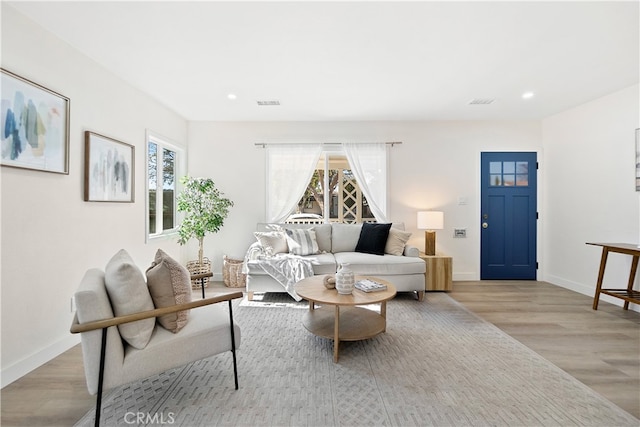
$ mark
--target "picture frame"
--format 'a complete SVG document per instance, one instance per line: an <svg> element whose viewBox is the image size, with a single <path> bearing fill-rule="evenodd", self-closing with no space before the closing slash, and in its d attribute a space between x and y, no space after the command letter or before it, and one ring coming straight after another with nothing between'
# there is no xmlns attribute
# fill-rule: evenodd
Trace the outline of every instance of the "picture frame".
<svg viewBox="0 0 640 427"><path fill-rule="evenodd" d="M70 99L41 85L26 79L3 68L0 68L1 125L0 142L0 165L69 175L69 137Z"/></svg>
<svg viewBox="0 0 640 427"><path fill-rule="evenodd" d="M84 201L93 202L115 202L134 203L135 176L135 147L131 145L91 131L85 131L85 156Z"/></svg>
<svg viewBox="0 0 640 427"><path fill-rule="evenodd" d="M640 128L635 130L635 178L636 192L640 192Z"/></svg>

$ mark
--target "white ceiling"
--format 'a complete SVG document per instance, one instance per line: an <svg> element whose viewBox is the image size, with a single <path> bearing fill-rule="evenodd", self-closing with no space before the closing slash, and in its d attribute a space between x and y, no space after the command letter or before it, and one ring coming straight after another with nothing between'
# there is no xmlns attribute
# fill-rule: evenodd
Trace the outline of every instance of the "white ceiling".
<svg viewBox="0 0 640 427"><path fill-rule="evenodd" d="M94 2L8 2L15 8L125 80L189 120L443 120L470 119L540 119L639 82L639 2L625 2L297 2ZM475 98L494 98L490 105L468 105ZM280 106L257 106L257 100L279 100ZM521 94L533 90L535 97L523 101ZM238 99L228 100L227 94L234 93Z"/></svg>

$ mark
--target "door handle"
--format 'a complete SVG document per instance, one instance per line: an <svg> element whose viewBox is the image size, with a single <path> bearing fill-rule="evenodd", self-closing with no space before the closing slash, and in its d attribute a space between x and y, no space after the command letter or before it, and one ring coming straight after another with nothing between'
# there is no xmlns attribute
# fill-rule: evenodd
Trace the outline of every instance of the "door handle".
<svg viewBox="0 0 640 427"><path fill-rule="evenodd" d="M482 224L482 228L486 229L487 227L488 229L488 224L487 222L483 222Z"/></svg>

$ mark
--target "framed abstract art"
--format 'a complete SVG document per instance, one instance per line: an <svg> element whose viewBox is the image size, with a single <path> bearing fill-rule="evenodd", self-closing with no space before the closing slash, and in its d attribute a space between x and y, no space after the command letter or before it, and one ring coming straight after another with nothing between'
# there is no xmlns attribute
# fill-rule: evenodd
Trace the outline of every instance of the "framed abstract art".
<svg viewBox="0 0 640 427"><path fill-rule="evenodd" d="M69 144L69 127L70 99L8 71L0 68L1 107L0 148L0 162L2 166L32 169L41 171L68 174Z"/></svg>
<svg viewBox="0 0 640 427"><path fill-rule="evenodd" d="M85 165L84 200L95 202L134 202L134 170L135 146L89 131L85 131Z"/></svg>

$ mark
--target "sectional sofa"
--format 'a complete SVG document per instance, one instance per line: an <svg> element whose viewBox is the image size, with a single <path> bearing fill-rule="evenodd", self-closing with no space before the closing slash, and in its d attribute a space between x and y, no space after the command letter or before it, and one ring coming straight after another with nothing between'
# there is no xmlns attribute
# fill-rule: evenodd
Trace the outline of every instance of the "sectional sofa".
<svg viewBox="0 0 640 427"><path fill-rule="evenodd" d="M389 224L388 235L378 232L385 225L331 223L327 224L274 224L258 223L255 235L257 240L249 249L245 258L246 287L250 301L255 292L286 292L285 287L269 273L265 265L271 259L287 253L302 254L298 257L311 261L313 275L335 274L341 264L348 263L355 274L373 276L386 280L394 284L398 292L415 292L421 302L424 296L426 263L419 256L419 249L406 244L411 233L404 232L404 225L400 223ZM372 245L377 245L377 249L371 251ZM307 230L302 232L294 230Z"/></svg>

